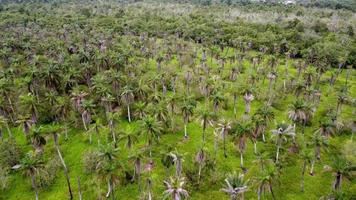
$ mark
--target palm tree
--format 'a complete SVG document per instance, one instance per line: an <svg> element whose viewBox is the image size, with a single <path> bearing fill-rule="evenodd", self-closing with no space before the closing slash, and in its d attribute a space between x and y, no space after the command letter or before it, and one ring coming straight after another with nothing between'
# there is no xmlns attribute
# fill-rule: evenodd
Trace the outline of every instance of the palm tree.
<svg viewBox="0 0 356 200"><path fill-rule="evenodd" d="M124 139L126 144L125 146L129 149L131 149L133 145L134 144L139 141L138 140L137 131L130 129L127 130L119 132L119 136L118 141L121 142L119 141L124 141Z"/></svg>
<svg viewBox="0 0 356 200"><path fill-rule="evenodd" d="M246 182L244 179L244 175L242 174L238 174L235 172L231 174L225 179L226 186L221 189L221 190L229 195L231 200L237 200L239 195L241 200L244 200L244 193L248 190L248 186L247 186L249 181L247 180Z"/></svg>
<svg viewBox="0 0 356 200"><path fill-rule="evenodd" d="M37 127L34 127L32 131L31 138L32 144L35 149L36 150L41 151L43 150L43 146L46 145L46 139L42 136L41 129Z"/></svg>
<svg viewBox="0 0 356 200"><path fill-rule="evenodd" d="M140 191L141 189L141 182L140 184L141 178L142 165L142 161L144 158L144 151L138 150L134 150L132 153L131 152L129 157L131 161L132 159L134 163L134 173L133 180L137 179L139 188Z"/></svg>
<svg viewBox="0 0 356 200"><path fill-rule="evenodd" d="M131 117L130 106L133 102L134 100L134 96L133 89L128 85L126 85L123 89L122 93L121 94L121 99L123 103L127 106L127 114L129 122L131 122Z"/></svg>
<svg viewBox="0 0 356 200"><path fill-rule="evenodd" d="M58 138L58 132L61 131L61 127L59 125L55 124L51 124L44 126L40 127L41 131L42 131L45 133L51 134L53 137L54 142L54 146L57 152L59 158L63 167L64 172L70 196L70 199L73 199L73 196L71 187L70 182L69 171L67 166L64 160L61 152L59 147Z"/></svg>
<svg viewBox="0 0 356 200"><path fill-rule="evenodd" d="M341 191L343 177L350 179L351 179L352 173L355 172L356 172L356 166L351 165L345 158L339 155L336 155L333 159L333 161L328 171L331 171L334 175L335 173L335 180L333 184L333 189L338 192Z"/></svg>
<svg viewBox="0 0 356 200"><path fill-rule="evenodd" d="M95 106L92 100L83 100L81 106L82 110L81 114L82 120L85 130L88 130L88 125L90 124L91 120L91 115L92 111Z"/></svg>
<svg viewBox="0 0 356 200"><path fill-rule="evenodd" d="M212 121L215 117L214 113L209 110L210 109L204 108L199 111L199 117L201 122L202 130L202 138L203 144L205 143L206 131L207 127L209 124L212 125Z"/></svg>
<svg viewBox="0 0 356 200"><path fill-rule="evenodd" d="M197 153L195 157L195 161L198 165L198 185L200 182L201 176L201 172L204 166L205 165L208 158L208 153L207 149L203 147L203 148L200 149Z"/></svg>
<svg viewBox="0 0 356 200"><path fill-rule="evenodd" d="M222 93L218 92L214 92L212 96L211 96L213 103L214 112L216 113L217 111L219 106L225 101L226 101L226 99Z"/></svg>
<svg viewBox="0 0 356 200"><path fill-rule="evenodd" d="M264 142L265 140L265 131L266 127L270 121L271 122L275 117L274 113L272 110L270 106L266 105L264 106L259 108L254 115L254 120L256 124L255 128L257 129L255 130L261 131L262 135L262 138Z"/></svg>
<svg viewBox="0 0 356 200"><path fill-rule="evenodd" d="M250 112L251 108L251 103L254 99L254 95L253 95L251 90L247 89L244 91L244 95L243 98L245 102L245 115L248 116Z"/></svg>
<svg viewBox="0 0 356 200"><path fill-rule="evenodd" d="M312 162L311 165L310 174L313 175L314 173L314 168L315 160L320 160L321 158L321 149L324 148L328 147L328 141L327 141L325 136L318 134L320 133L315 133L312 139L311 143L314 147L314 157L311 162Z"/></svg>
<svg viewBox="0 0 356 200"><path fill-rule="evenodd" d="M295 137L295 126L288 125L284 123L282 123L277 125L277 129L271 131L274 137L275 135L276 139L277 150L276 157L276 163L278 163L279 157L280 147L281 149L282 143L282 139L285 139L286 141L286 136L290 136Z"/></svg>
<svg viewBox="0 0 356 200"><path fill-rule="evenodd" d="M187 129L187 125L189 122L189 117L193 114L194 110L195 106L196 108L196 103L194 99L190 98L186 99L184 99L182 104L181 106L181 110L183 115L184 127L184 137L187 138L188 138Z"/></svg>
<svg viewBox="0 0 356 200"><path fill-rule="evenodd" d="M118 112L110 112L108 113L107 114L108 124L109 128L113 141L115 145L117 144L116 135L115 127L116 123L114 122L117 122L119 118L120 117Z"/></svg>
<svg viewBox="0 0 356 200"><path fill-rule="evenodd" d="M262 199L261 198L261 195L268 191L271 193L273 199L276 199L273 190L273 186L275 181L278 176L278 174L275 166L273 165L267 165L264 170L262 170L256 179L257 188L258 188L257 192L258 196L258 200Z"/></svg>
<svg viewBox="0 0 356 200"><path fill-rule="evenodd" d="M38 119L38 102L33 94L30 93L26 95L21 95L20 98L20 103L22 107L23 105L24 110L27 110L31 116L31 121L32 119L33 123L36 123Z"/></svg>
<svg viewBox="0 0 356 200"><path fill-rule="evenodd" d="M235 145L236 145L239 151L240 155L240 166L242 169L244 168L243 155L246 149L246 142L247 138L251 137L251 136L253 132L253 127L251 123L252 122L246 122L240 123L238 122L234 124L232 130L231 130L235 141Z"/></svg>
<svg viewBox="0 0 356 200"><path fill-rule="evenodd" d="M152 153L151 150L154 139L155 141L159 141L160 135L162 132L162 126L161 122L157 121L154 117L150 116L146 116L142 121L141 119L140 132L146 136L146 141L147 139L148 146L150 149L150 157L152 157Z"/></svg>
<svg viewBox="0 0 356 200"><path fill-rule="evenodd" d="M219 132L220 130L220 134L223 140L224 157L227 158L226 145L226 139L228 132L231 128L231 122L227 120L223 119L217 124L218 128Z"/></svg>
<svg viewBox="0 0 356 200"><path fill-rule="evenodd" d="M321 136L328 137L331 135L334 135L336 130L336 126L332 121L328 120L324 120L319 122L319 128L315 131L318 132Z"/></svg>
<svg viewBox="0 0 356 200"><path fill-rule="evenodd" d="M337 99L337 106L336 110L337 118L341 112L342 106L347 101L348 97L346 93L347 92L342 92L338 94Z"/></svg>
<svg viewBox="0 0 356 200"><path fill-rule="evenodd" d="M21 161L19 166L22 171L23 171L25 176L30 177L31 179L32 188L34 189L35 193L36 200L38 200L39 199L38 194L38 188L36 182L36 176L39 172L40 169L44 167L43 162L40 156L34 152L32 151L31 151L26 154L26 155Z"/></svg>
<svg viewBox="0 0 356 200"><path fill-rule="evenodd" d="M179 153L176 149L175 152L171 152L170 155L173 159L173 161L176 167L176 177L181 177L182 171L182 166L183 158L184 154Z"/></svg>
<svg viewBox="0 0 356 200"><path fill-rule="evenodd" d="M96 169L101 178L107 181L108 185L108 191L106 195L107 199L111 194L112 199L115 200L115 197L114 184L118 179L117 170L118 172L119 167L121 167L121 164L117 158L118 156L118 150L115 146L114 144L108 144L100 146L98 155L99 157L99 161L96 167Z"/></svg>
<svg viewBox="0 0 356 200"><path fill-rule="evenodd" d="M289 109L288 114L289 118L294 122L302 125L302 132L304 135L304 130L305 126L311 119L313 114L313 110L310 104L306 103L304 100L298 99L294 102L293 102Z"/></svg>
<svg viewBox="0 0 356 200"><path fill-rule="evenodd" d="M138 118L137 119L141 120L145 117L147 113L146 112L146 103L141 101L137 102L134 105L134 116Z"/></svg>
<svg viewBox="0 0 356 200"><path fill-rule="evenodd" d="M301 175L301 191L304 192L304 179L306 168L308 163L310 164L312 161L312 156L313 158L311 150L306 147L306 145L304 145L300 152L300 156L303 161Z"/></svg>
<svg viewBox="0 0 356 200"><path fill-rule="evenodd" d="M188 199L189 195L188 191L183 188L185 181L184 177L174 177L176 178L170 177L169 181L164 181L164 186L165 184L166 189L164 192L164 199L166 199L170 197L174 200Z"/></svg>

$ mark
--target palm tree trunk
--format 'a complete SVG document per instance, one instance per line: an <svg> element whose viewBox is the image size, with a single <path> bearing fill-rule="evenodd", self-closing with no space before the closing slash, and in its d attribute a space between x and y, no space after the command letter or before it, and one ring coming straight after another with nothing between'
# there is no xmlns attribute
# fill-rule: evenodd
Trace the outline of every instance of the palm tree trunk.
<svg viewBox="0 0 356 200"><path fill-rule="evenodd" d="M310 176L311 174L313 177L314 173L314 170L315 160L312 160L310 172Z"/></svg>
<svg viewBox="0 0 356 200"><path fill-rule="evenodd" d="M254 152L257 156L257 142L258 141L254 142Z"/></svg>
<svg viewBox="0 0 356 200"><path fill-rule="evenodd" d="M301 192L304 192L304 178L306 167L306 160L304 160L303 163L302 171L301 178Z"/></svg>
<svg viewBox="0 0 356 200"><path fill-rule="evenodd" d="M113 182L112 178L110 178L110 185L111 189L112 199L113 200L117 199L115 198L115 194Z"/></svg>
<svg viewBox="0 0 356 200"><path fill-rule="evenodd" d="M184 123L184 137L187 138L188 138L187 129L187 125L188 124Z"/></svg>
<svg viewBox="0 0 356 200"><path fill-rule="evenodd" d="M339 191L341 190L342 178L342 174L339 172L337 172L336 177L334 184L334 189L335 191Z"/></svg>
<svg viewBox="0 0 356 200"><path fill-rule="evenodd" d="M224 157L227 158L226 145L226 139L225 130L223 127L222 131L223 137L223 143Z"/></svg>
<svg viewBox="0 0 356 200"><path fill-rule="evenodd" d="M111 192L111 183L109 179L108 182L108 191L106 195L106 199L107 198L110 196Z"/></svg>
<svg viewBox="0 0 356 200"><path fill-rule="evenodd" d="M127 108L128 118L129 122L131 122L131 118L130 107L128 103Z"/></svg>
<svg viewBox="0 0 356 200"><path fill-rule="evenodd" d="M85 129L86 131L87 129L86 123L84 117L84 113L81 114L83 124Z"/></svg>
<svg viewBox="0 0 356 200"><path fill-rule="evenodd" d="M237 105L236 107L237 100L237 96L235 93L233 96L233 100L234 114L235 120L237 117Z"/></svg>
<svg viewBox="0 0 356 200"><path fill-rule="evenodd" d="M73 198L72 190L70 184L70 179L67 166L66 165L59 148L58 142L58 138L57 133L55 133L53 134L54 140L55 148L59 157L64 170L65 178L66 176L66 181L67 183L70 196L70 199L74 199Z"/></svg>
<svg viewBox="0 0 356 200"><path fill-rule="evenodd" d="M80 179L81 178L77 177L78 189L79 196L79 200L82 200L82 195L81 188Z"/></svg>
<svg viewBox="0 0 356 200"><path fill-rule="evenodd" d="M280 147L280 143L278 140L277 148L276 159L276 163L278 163L279 155Z"/></svg>
<svg viewBox="0 0 356 200"><path fill-rule="evenodd" d="M35 181L35 177L34 174L31 174L31 183L33 188L35 192L35 199L38 200L39 199L38 195L38 191L37 186Z"/></svg>
<svg viewBox="0 0 356 200"><path fill-rule="evenodd" d="M273 200L275 200L276 199L273 191L272 184L273 183L269 182L269 187L272 197Z"/></svg>
<svg viewBox="0 0 356 200"><path fill-rule="evenodd" d="M258 200L261 200L261 195L263 191L263 185L261 184L258 189Z"/></svg>

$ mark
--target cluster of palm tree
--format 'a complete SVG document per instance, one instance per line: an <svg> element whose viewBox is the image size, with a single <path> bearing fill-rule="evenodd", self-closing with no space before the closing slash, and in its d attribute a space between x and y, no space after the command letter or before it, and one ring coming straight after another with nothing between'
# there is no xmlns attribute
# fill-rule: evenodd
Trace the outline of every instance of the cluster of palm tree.
<svg viewBox="0 0 356 200"><path fill-rule="evenodd" d="M176 138L184 143L201 138L195 160L198 165L197 179L199 183L211 175L203 169L207 163L211 140L214 136L214 166L222 162L216 152L223 150L223 159L233 159L239 154L242 173L232 173L225 180L226 186L221 190L233 199L244 199L244 193L255 188L258 199L262 199L268 191L275 200L275 186L281 176L280 172L287 161L287 155L297 155L302 161L301 191L304 191L304 177L307 166L310 165L310 174L314 175L315 162L326 162L321 158L324 150L329 150L329 138L348 129L348 122L342 118L342 105L350 105L349 74L345 79L346 83L340 88L330 84L330 92L338 91L337 100L328 106L333 107L319 124L314 134L309 131L315 124L314 115L322 109L321 100L329 100L328 95L322 95L326 69L313 67L314 63L296 63L296 70L286 65L293 60L276 53L268 56L263 47L257 56L249 52L250 44L240 41L235 47L196 44L185 40L179 33L161 38L151 37L144 33L128 33L124 35L114 32L91 31L87 26L72 26L54 31L45 30L46 38L36 25L32 24L25 29L14 27L6 28L1 58L2 68L0 75L0 138L17 139L13 131L15 126L21 127L27 141L33 148L14 169L22 169L30 179L38 200L38 188L36 176L44 162L41 158L48 149L48 135L53 138L54 149L62 165L70 199L74 199L70 176L70 167L65 163L66 155L62 155L60 137L63 133L66 139L71 140L70 130L84 133L88 138L87 144L96 150L94 173L103 184L107 184L106 198L116 199L116 189L128 179L138 185L144 199L153 199L153 185L152 176L157 167L156 160L162 139L167 134L176 134ZM165 152L161 162L167 170L168 179L164 181L164 197L178 200L190 197L186 187L191 179L183 168L183 160L188 156L179 150ZM340 192L343 178L355 168L341 156L337 156L329 171L335 172L334 190ZM244 176L251 176L245 158L248 151L252 151L260 168L250 181L245 181ZM189 127L199 120L201 127L199 133ZM229 144L236 146L236 154L230 155ZM286 67L279 70L279 63L285 61ZM174 175L168 174L171 166L175 167ZM341 81L341 70L334 81ZM80 180L78 176L78 188L81 197ZM271 152L266 151L271 145L275 146ZM248 149L250 140L254 149ZM288 109L281 104L289 104ZM25 33L32 38L23 37ZM93 137L98 141L93 144ZM140 186L146 182L146 187ZM266 86L265 79L269 81Z"/></svg>

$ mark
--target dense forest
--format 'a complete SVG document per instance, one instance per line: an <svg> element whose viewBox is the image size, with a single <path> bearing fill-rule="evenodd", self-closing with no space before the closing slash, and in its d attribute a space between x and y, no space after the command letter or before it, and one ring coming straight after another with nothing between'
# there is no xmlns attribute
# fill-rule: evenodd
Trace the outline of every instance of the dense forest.
<svg viewBox="0 0 356 200"><path fill-rule="evenodd" d="M356 144L354 135L356 131L356 6L353 0L333 1L273 1L226 0L222 1L147 0L143 1L55 0L0 1L0 200L115 199L139 199L144 200L165 199L182 200L251 199L296 200L301 199L346 200L356 199Z"/></svg>

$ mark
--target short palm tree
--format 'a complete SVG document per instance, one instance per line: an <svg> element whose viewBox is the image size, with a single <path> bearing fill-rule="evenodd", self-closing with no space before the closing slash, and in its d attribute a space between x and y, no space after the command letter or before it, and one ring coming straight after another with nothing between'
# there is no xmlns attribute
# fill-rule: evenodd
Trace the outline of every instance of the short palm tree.
<svg viewBox="0 0 356 200"><path fill-rule="evenodd" d="M165 184L166 189L164 192L164 199L172 198L170 199L175 200L187 199L189 196L189 195L188 191L183 188L185 183L185 179L182 177L174 177L176 178L170 177L169 181L164 181L164 186Z"/></svg>
<svg viewBox="0 0 356 200"><path fill-rule="evenodd" d="M137 131L134 130L130 128L130 129L119 132L119 136L118 140L119 142L121 141L125 141L125 146L129 149L131 149L133 145L137 142L138 142L138 140Z"/></svg>
<svg viewBox="0 0 356 200"><path fill-rule="evenodd" d="M258 200L260 200L262 195L267 191L268 191L271 193L272 197L273 200L276 200L275 195L273 190L273 186L277 179L278 175L278 173L276 167L273 165L267 165L264 170L262 170L256 178L257 192L258 196Z"/></svg>
<svg viewBox="0 0 356 200"><path fill-rule="evenodd" d="M333 189L336 191L341 191L342 183L344 177L350 179L352 178L352 173L356 172L356 166L353 165L342 156L340 155L336 155L333 159L333 161L330 167L332 167L328 170L331 171L335 176L335 180L333 184Z"/></svg>
<svg viewBox="0 0 356 200"><path fill-rule="evenodd" d="M231 200L237 200L239 196L241 200L245 199L244 198L244 193L248 190L248 186L247 186L249 181L247 180L246 182L244 179L244 175L242 174L237 174L236 172L231 174L225 179L225 187L221 189L224 192L229 195Z"/></svg>
<svg viewBox="0 0 356 200"><path fill-rule="evenodd" d="M310 104L306 103L304 100L298 99L294 102L293 102L289 109L288 114L289 118L294 122L299 124L302 125L302 132L304 135L304 128L307 123L311 120L313 114L313 110Z"/></svg>

